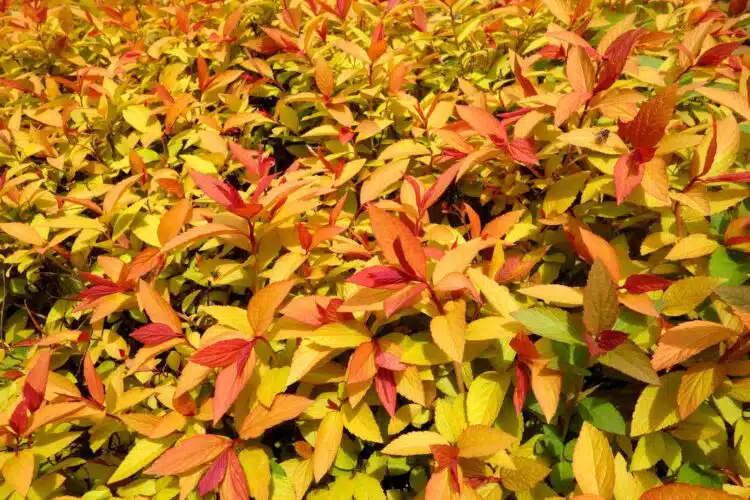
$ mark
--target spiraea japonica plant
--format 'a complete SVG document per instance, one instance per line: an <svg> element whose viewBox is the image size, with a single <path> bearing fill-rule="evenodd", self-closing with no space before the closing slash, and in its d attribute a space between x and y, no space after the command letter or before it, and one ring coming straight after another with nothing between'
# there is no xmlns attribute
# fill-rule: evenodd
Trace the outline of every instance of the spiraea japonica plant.
<svg viewBox="0 0 750 500"><path fill-rule="evenodd" d="M301 500L702 499L750 499L750 286L745 284L750 270L750 60L747 1L669 0L0 0L0 499L104 498Z"/></svg>

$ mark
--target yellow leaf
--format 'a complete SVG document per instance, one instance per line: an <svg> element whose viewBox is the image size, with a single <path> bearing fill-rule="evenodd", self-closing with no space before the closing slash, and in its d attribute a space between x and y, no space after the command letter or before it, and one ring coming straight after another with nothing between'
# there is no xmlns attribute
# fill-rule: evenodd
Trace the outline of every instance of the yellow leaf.
<svg viewBox="0 0 750 500"><path fill-rule="evenodd" d="M444 352L455 362L462 362L464 353L466 328L465 312L466 306L464 302L460 301L450 302L445 305L445 314L432 319L430 323L430 330L434 341L438 346Z"/></svg>
<svg viewBox="0 0 750 500"><path fill-rule="evenodd" d="M668 260L679 260L695 258L710 254L720 245L715 241L711 239L706 235L698 233L690 235L678 241L665 257Z"/></svg>
<svg viewBox="0 0 750 500"><path fill-rule="evenodd" d="M583 294L580 289L569 287L564 285L552 284L540 285L531 286L519 289L518 292L528 296L536 298L555 305L574 307L583 305Z"/></svg>
<svg viewBox="0 0 750 500"><path fill-rule="evenodd" d="M468 324L466 331L466 341L475 341L499 339L510 341L522 326L520 322L495 316L487 316L489 317L480 318Z"/></svg>
<svg viewBox="0 0 750 500"><path fill-rule="evenodd" d="M399 436L382 449L381 453L388 455L404 456L432 454L430 447L434 445L449 445L450 443L442 436L436 432L428 431L415 431Z"/></svg>
<svg viewBox="0 0 750 500"><path fill-rule="evenodd" d="M36 466L34 454L32 450L27 448L16 453L2 465L2 473L8 486L9 486L21 496L25 498L29 491L31 484L36 472Z"/></svg>
<svg viewBox="0 0 750 500"><path fill-rule="evenodd" d="M34 246L40 246L44 245L44 241L35 228L27 224L18 222L0 223L0 229L14 238L24 243Z"/></svg>
<svg viewBox="0 0 750 500"><path fill-rule="evenodd" d="M220 325L224 325L232 328L244 333L252 334L252 330L248 322L246 310L239 307L231 306L219 306L214 305L210 306L201 306L200 311L207 313L217 321Z"/></svg>
<svg viewBox="0 0 750 500"><path fill-rule="evenodd" d="M480 424L488 426L492 425L498 415L506 393L510 383L510 371L500 373L493 371L489 371L481 374L474 379L470 386L467 397L467 415L468 423L472 425Z"/></svg>
<svg viewBox="0 0 750 500"><path fill-rule="evenodd" d="M549 218L565 213L568 210L575 200L583 186L591 174L587 171L583 171L575 174L564 177L560 180L553 182L550 188L548 189L542 206L545 214Z"/></svg>
<svg viewBox="0 0 750 500"><path fill-rule="evenodd" d="M517 439L513 436L508 434L497 428L483 425L473 425L466 428L462 433L458 440L457 445L459 449L459 456L463 458L468 458L487 457L493 455L498 452L509 448Z"/></svg>
<svg viewBox="0 0 750 500"><path fill-rule="evenodd" d="M467 426L467 417L464 404L465 400L463 394L451 399L441 399L436 402L434 418L436 428L440 434L442 436L452 443L455 443Z"/></svg>
<svg viewBox="0 0 750 500"><path fill-rule="evenodd" d="M633 413L631 427L631 437L639 436L650 432L654 432L677 423L680 419L677 409L677 396L682 373L671 373L660 378L662 386L649 386L644 389L638 399Z"/></svg>
<svg viewBox="0 0 750 500"><path fill-rule="evenodd" d="M719 88L700 87L696 89L697 92L722 105L726 106L735 112L741 115L746 120L750 120L750 105L748 105L746 98L738 92L728 90Z"/></svg>
<svg viewBox="0 0 750 500"><path fill-rule="evenodd" d="M435 267L432 276L433 284L437 284L447 275L454 272L463 273L472 262L480 250L495 243L480 238L476 238L445 253Z"/></svg>
<svg viewBox="0 0 750 500"><path fill-rule="evenodd" d="M511 313L519 309L519 305L513 297L507 287L500 285L485 275L479 269L471 268L466 272L473 283L485 297L489 305L500 315L512 320Z"/></svg>
<svg viewBox="0 0 750 500"><path fill-rule="evenodd" d="M423 156L431 154L429 148L411 139L404 139L388 146L380 155L378 159L382 161L413 156Z"/></svg>
<svg viewBox="0 0 750 500"><path fill-rule="evenodd" d="M248 448L241 451L238 457L243 467L245 475L249 488L251 497L260 500L268 500L270 496L271 473L270 468L270 462L266 453L262 448Z"/></svg>
<svg viewBox="0 0 750 500"><path fill-rule="evenodd" d="M356 321L348 321L344 323L329 323L318 328L310 337L310 341L317 345L332 348L354 348L365 342L370 340L370 333L366 326Z"/></svg>
<svg viewBox="0 0 750 500"><path fill-rule="evenodd" d="M364 204L381 196L387 189L398 181L403 179L410 161L405 159L391 162L382 167L377 168L362 184L360 191L360 204Z"/></svg>
<svg viewBox="0 0 750 500"><path fill-rule="evenodd" d="M344 428L342 416L338 411L331 411L323 417L319 426L315 440L315 448L312 460L314 477L316 482L320 481L328 471L333 463L340 446Z"/></svg>
<svg viewBox="0 0 750 500"><path fill-rule="evenodd" d="M601 153L612 155L621 155L628 152L628 148L618 135L610 132L606 140L602 142L599 138L603 128L597 127L592 128L585 128L577 129L561 134L557 139L563 143L588 149Z"/></svg>
<svg viewBox="0 0 750 500"><path fill-rule="evenodd" d="M383 442L380 430L370 407L366 403L362 402L354 408L347 402L342 405L341 409L341 413L343 417L343 423L347 430L362 440L378 443Z"/></svg>
<svg viewBox="0 0 750 500"><path fill-rule="evenodd" d="M503 487L515 492L523 492L529 490L545 479L551 470L540 460L535 460L529 457L517 456L510 456L514 468L510 468L502 466L497 470L498 475L502 478Z"/></svg>
<svg viewBox="0 0 750 500"><path fill-rule="evenodd" d="M680 280L670 285L663 295L663 307L661 313L667 316L680 316L689 313L698 307L725 279L706 276L696 276Z"/></svg>
<svg viewBox="0 0 750 500"><path fill-rule="evenodd" d="M652 365L655 370L667 369L714 345L726 340L739 333L721 324L699 320L682 323L666 331L660 339L652 358Z"/></svg>
<svg viewBox="0 0 750 500"><path fill-rule="evenodd" d="M681 379L677 399L679 414L682 419L686 418L702 404L719 386L725 378L725 371L722 365L714 363L699 363L689 368L685 373Z"/></svg>
<svg viewBox="0 0 750 500"><path fill-rule="evenodd" d="M573 470L578 485L584 493L594 494L607 499L611 498L614 490L615 482L615 470L614 457L608 441L602 432L588 422L584 422L577 440L573 456Z"/></svg>
<svg viewBox="0 0 750 500"><path fill-rule="evenodd" d="M626 340L623 344L599 357L598 361L602 364L643 382L654 385L659 385L659 377L655 370L652 368L650 360L646 353L631 340Z"/></svg>
<svg viewBox="0 0 750 500"><path fill-rule="evenodd" d="M178 436L174 435L158 439L140 439L136 443L130 450L125 458L119 465L107 482L109 484L115 483L131 476L151 463L174 444Z"/></svg>
<svg viewBox="0 0 750 500"><path fill-rule="evenodd" d="M209 239L214 237L223 236L227 237L234 236L246 237L245 233L236 227L224 224L210 223L200 226L194 227L174 237L164 244L160 252L167 253L183 245L188 245L203 240Z"/></svg>

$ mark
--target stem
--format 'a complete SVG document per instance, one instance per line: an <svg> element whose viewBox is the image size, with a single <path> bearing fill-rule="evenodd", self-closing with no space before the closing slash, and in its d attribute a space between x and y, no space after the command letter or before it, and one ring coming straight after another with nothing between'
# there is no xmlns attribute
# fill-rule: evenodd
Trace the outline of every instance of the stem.
<svg viewBox="0 0 750 500"><path fill-rule="evenodd" d="M462 367L462 363L458 362L454 362L454 370L456 377L456 381L458 389L461 394L465 393L465 386L463 378Z"/></svg>

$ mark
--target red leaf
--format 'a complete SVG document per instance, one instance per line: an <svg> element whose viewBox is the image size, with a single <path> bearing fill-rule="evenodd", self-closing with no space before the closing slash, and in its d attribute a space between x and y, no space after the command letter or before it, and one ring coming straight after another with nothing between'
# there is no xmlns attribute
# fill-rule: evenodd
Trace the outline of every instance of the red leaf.
<svg viewBox="0 0 750 500"><path fill-rule="evenodd" d="M664 135L666 127L674 112L677 95L675 86L671 85L661 93L652 97L641 105L635 117L629 126L628 135L631 144L637 149L653 149Z"/></svg>
<svg viewBox="0 0 750 500"><path fill-rule="evenodd" d="M644 274L638 274L634 275L631 275L627 278L623 288L630 293L635 294L641 294L652 291L663 290L667 288L672 284L671 280L654 275Z"/></svg>
<svg viewBox="0 0 750 500"><path fill-rule="evenodd" d="M195 170L191 170L190 174L196 184L206 195L215 201L228 208L241 208L245 206L244 202L237 191L231 186L209 175L204 174Z"/></svg>
<svg viewBox="0 0 750 500"><path fill-rule="evenodd" d="M395 380L392 371L382 368L378 368L374 380L376 392L381 402L388 413L391 417L395 416L396 406L396 401L397 397Z"/></svg>
<svg viewBox="0 0 750 500"><path fill-rule="evenodd" d="M251 341L240 339L228 339L211 344L198 350L189 360L202 366L213 367L226 367L237 361L244 356L247 356L248 351L252 348L253 344Z"/></svg>
<svg viewBox="0 0 750 500"><path fill-rule="evenodd" d="M515 371L516 369L516 383L513 398L514 406L517 413L520 413L524 405L530 385L529 375L525 368L520 364L516 364Z"/></svg>
<svg viewBox="0 0 750 500"><path fill-rule="evenodd" d="M709 49L700 56L696 64L697 66L704 67L713 67L717 66L732 54L737 48L741 46L741 42L728 42L719 44Z"/></svg>
<svg viewBox="0 0 750 500"><path fill-rule="evenodd" d="M527 362L531 360L539 358L540 354L536 346L526 334L519 332L510 342L510 346L518 355L522 362Z"/></svg>
<svg viewBox="0 0 750 500"><path fill-rule="evenodd" d="M29 421L27 410L27 405L25 400L21 400L12 413L8 423L14 432L18 435L22 434L27 429Z"/></svg>
<svg viewBox="0 0 750 500"><path fill-rule="evenodd" d="M174 332L168 325L160 323L151 323L137 329L130 334L130 337L148 346L157 345L179 336L178 332Z"/></svg>
<svg viewBox="0 0 750 500"><path fill-rule="evenodd" d="M210 82L208 74L208 68L205 60L201 55L197 59L197 74L198 78L199 88L202 93Z"/></svg>
<svg viewBox="0 0 750 500"><path fill-rule="evenodd" d="M408 367L400 361L398 357L391 353L383 350L378 347L375 351L375 364L380 368L392 371L403 371Z"/></svg>
<svg viewBox="0 0 750 500"><path fill-rule="evenodd" d="M636 153L628 153L621 156L618 160L614 168L614 178L615 192L618 205L622 203L641 182L645 172L645 168L644 164L638 161Z"/></svg>
<svg viewBox="0 0 750 500"><path fill-rule="evenodd" d="M439 469L443 469L450 466L454 463L458 461L460 451L457 446L449 445L430 445L430 451L438 465Z"/></svg>
<svg viewBox="0 0 750 500"><path fill-rule="evenodd" d="M736 16L743 13L747 7L748 0L730 0L729 5L729 12L734 16Z"/></svg>
<svg viewBox="0 0 750 500"><path fill-rule="evenodd" d="M611 87L619 77L623 70L627 60L636 44L641 37L645 35L647 31L643 27L625 32L614 40L607 49L603 57L605 63L599 77L598 82L594 90L594 94L598 93Z"/></svg>
<svg viewBox="0 0 750 500"><path fill-rule="evenodd" d="M89 353L88 352L84 355L83 368L84 379L90 395L93 400L100 405L103 405L105 396L104 386L100 377L94 365Z"/></svg>
<svg viewBox="0 0 750 500"><path fill-rule="evenodd" d="M347 282L354 283L364 287L397 290L401 289L412 280L411 276L399 269L389 266L384 266L383 265L366 268L347 279Z"/></svg>
<svg viewBox="0 0 750 500"><path fill-rule="evenodd" d="M624 343L628 338L628 334L624 332L615 330L605 330L600 333L598 340L598 347L605 352L609 352Z"/></svg>
<svg viewBox="0 0 750 500"><path fill-rule="evenodd" d="M198 485L198 491L200 496L205 495L212 490L217 487L224 478L228 465L230 450L228 449L218 457L202 477Z"/></svg>
<svg viewBox="0 0 750 500"><path fill-rule="evenodd" d="M534 149L532 139L525 137L523 138L515 138L508 144L507 148L509 156L518 162L524 165L539 165L539 161Z"/></svg>
<svg viewBox="0 0 750 500"><path fill-rule="evenodd" d="M420 300L422 292L427 289L427 283L416 283L401 290L384 301L383 306L386 317L388 317L402 309L412 305Z"/></svg>
<svg viewBox="0 0 750 500"><path fill-rule="evenodd" d="M441 174L434 184L430 186L425 193L421 201L421 210L423 211L432 206L444 193L454 180L459 170L460 165L456 164Z"/></svg>
<svg viewBox="0 0 750 500"><path fill-rule="evenodd" d="M302 223L297 224L298 234L298 238L301 246L305 251L309 251L312 240L312 234L306 229Z"/></svg>
<svg viewBox="0 0 750 500"><path fill-rule="evenodd" d="M703 182L711 183L714 182L729 182L746 183L750 182L750 171L746 171L744 172L738 172L723 174L702 179Z"/></svg>
<svg viewBox="0 0 750 500"><path fill-rule="evenodd" d="M234 142L230 141L229 148L233 158L243 164L252 181L256 181L261 178L267 175L269 170L274 166L275 160L260 153L261 152L246 149Z"/></svg>
<svg viewBox="0 0 750 500"><path fill-rule="evenodd" d="M427 29L427 20L425 10L423 6L419 5L415 5L412 10L414 19L414 26L421 32L425 32Z"/></svg>
<svg viewBox="0 0 750 500"><path fill-rule="evenodd" d="M39 355L33 367L29 372L26 378L23 389L24 399L30 412L36 411L42 404L47 384L51 358L51 351L42 351Z"/></svg>
<svg viewBox="0 0 750 500"><path fill-rule="evenodd" d="M5 169L0 175L0 191L1 191L5 184L7 180L8 169Z"/></svg>

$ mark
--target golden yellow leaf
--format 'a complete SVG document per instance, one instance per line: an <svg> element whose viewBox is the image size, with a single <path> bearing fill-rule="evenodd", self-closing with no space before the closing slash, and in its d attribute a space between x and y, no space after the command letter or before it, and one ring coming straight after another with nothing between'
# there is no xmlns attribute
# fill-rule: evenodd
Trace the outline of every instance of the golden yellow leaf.
<svg viewBox="0 0 750 500"><path fill-rule="evenodd" d="M721 278L705 276L695 276L683 279L676 282L669 286L662 297L663 303L663 307L661 313L667 316L680 316L689 313L697 308L704 300L710 296L714 289L725 280Z"/></svg>
<svg viewBox="0 0 750 500"><path fill-rule="evenodd" d="M331 411L324 416L318 428L315 441L315 448L312 460L314 477L316 482L320 481L328 471L333 463L340 446L343 435L344 425L341 413L337 411Z"/></svg>
<svg viewBox="0 0 750 500"><path fill-rule="evenodd" d="M584 422L577 440L573 457L573 469L578 485L584 493L598 495L603 498L611 498L614 490L615 482L615 470L614 457L608 441L602 432L588 422Z"/></svg>
<svg viewBox="0 0 750 500"><path fill-rule="evenodd" d="M668 260L680 260L701 257L711 253L720 245L715 241L711 239L706 235L698 233L690 235L678 241L665 257Z"/></svg>
<svg viewBox="0 0 750 500"><path fill-rule="evenodd" d="M444 352L455 362L462 362L463 358L465 345L466 325L465 314L466 306L464 302L460 301L445 304L445 314L433 318L430 323L430 330L434 341L438 346Z"/></svg>
<svg viewBox="0 0 750 500"><path fill-rule="evenodd" d="M725 371L722 365L715 363L699 363L689 368L681 378L680 385L677 397L678 410L681 419L685 419L699 407L719 386L725 378Z"/></svg>
<svg viewBox="0 0 750 500"><path fill-rule="evenodd" d="M430 447L434 445L449 445L450 443L442 436L436 432L428 431L414 431L397 437L381 450L382 453L388 455L405 456L431 454Z"/></svg>
<svg viewBox="0 0 750 500"><path fill-rule="evenodd" d="M582 291L580 289L558 284L550 284L546 285L536 285L522 288L517 291L528 296L536 298L552 304L564 306L574 307L583 305L584 300Z"/></svg>

